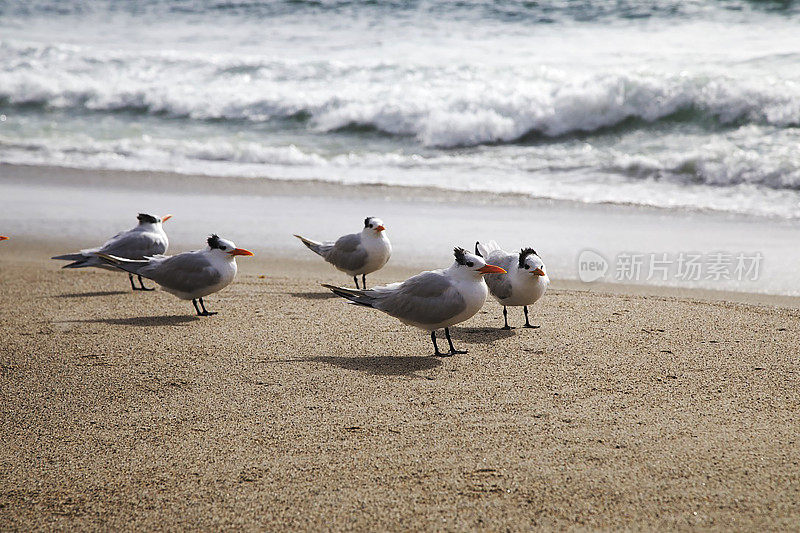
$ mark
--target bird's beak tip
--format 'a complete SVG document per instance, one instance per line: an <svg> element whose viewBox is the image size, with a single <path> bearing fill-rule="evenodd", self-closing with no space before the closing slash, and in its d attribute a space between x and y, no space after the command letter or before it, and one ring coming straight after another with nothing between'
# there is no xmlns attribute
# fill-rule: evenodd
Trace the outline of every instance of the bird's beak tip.
<svg viewBox="0 0 800 533"><path fill-rule="evenodd" d="M384 231L387 229L382 225L381 225L376 228L377 233L378 232Z"/></svg>
<svg viewBox="0 0 800 533"><path fill-rule="evenodd" d="M230 252L229 253L230 255L235 256L254 256L254 253L248 250L240 248L236 248Z"/></svg>
<svg viewBox="0 0 800 533"><path fill-rule="evenodd" d="M532 271L532 273L536 276L543 276L545 275L544 271L540 268L537 268Z"/></svg>
<svg viewBox="0 0 800 533"><path fill-rule="evenodd" d="M0 241L9 240L9 237L4 236L0 236Z"/></svg>
<svg viewBox="0 0 800 533"><path fill-rule="evenodd" d="M476 270L483 274L495 273L500 274L504 274L508 271L498 266L488 264Z"/></svg>
<svg viewBox="0 0 800 533"><path fill-rule="evenodd" d="M172 218L172 216L171 214L167 214L161 218L161 222L163 223Z"/></svg>

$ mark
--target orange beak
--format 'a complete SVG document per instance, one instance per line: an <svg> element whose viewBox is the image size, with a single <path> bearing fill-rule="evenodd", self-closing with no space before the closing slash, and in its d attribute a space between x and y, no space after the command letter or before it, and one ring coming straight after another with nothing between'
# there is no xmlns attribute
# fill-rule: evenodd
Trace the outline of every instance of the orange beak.
<svg viewBox="0 0 800 533"><path fill-rule="evenodd" d="M165 222L171 218L173 217L171 216L173 215L169 214L164 216L161 218L162 223Z"/></svg>
<svg viewBox="0 0 800 533"><path fill-rule="evenodd" d="M384 231L386 228L382 225L378 226L376 229L377 233L378 232Z"/></svg>
<svg viewBox="0 0 800 533"><path fill-rule="evenodd" d="M229 252L228 253L233 256L253 256L254 254L250 251L245 249L239 248L235 248L235 249Z"/></svg>
<svg viewBox="0 0 800 533"><path fill-rule="evenodd" d="M4 236L0 236L0 241L9 240L9 237Z"/></svg>
<svg viewBox="0 0 800 533"><path fill-rule="evenodd" d="M538 276L543 276L545 275L544 271L540 268L537 268L532 271L532 273L533 275Z"/></svg>
<svg viewBox="0 0 800 533"><path fill-rule="evenodd" d="M508 273L502 268L498 266L488 264L483 267L476 270L483 274L495 273L502 274Z"/></svg>

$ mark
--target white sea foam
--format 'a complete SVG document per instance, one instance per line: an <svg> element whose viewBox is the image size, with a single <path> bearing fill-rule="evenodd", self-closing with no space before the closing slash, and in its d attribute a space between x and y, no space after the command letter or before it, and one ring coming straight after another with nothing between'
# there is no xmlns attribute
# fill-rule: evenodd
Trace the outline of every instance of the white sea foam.
<svg viewBox="0 0 800 533"><path fill-rule="evenodd" d="M1 50L7 58L0 74L0 99L13 106L40 105L53 108L116 112L136 110L150 114L197 119L267 121L305 114L310 117L310 127L319 132L330 132L356 124L391 134L412 136L430 147L450 147L514 141L529 133L553 137L617 126L632 118L649 124L685 111L681 120L755 123L785 127L800 125L800 84L798 80L744 79L707 70L676 73L648 69L583 74L541 69L507 69L500 71L470 66L453 78L448 68L424 68L424 74L403 64L349 65L337 61L305 63L256 60L249 62L227 56L202 57L160 53L147 56L125 53L100 53L71 46L26 46L5 42Z"/></svg>
<svg viewBox="0 0 800 533"><path fill-rule="evenodd" d="M800 218L800 192L792 189L775 189L761 186L756 179L744 179L747 175L772 176L779 174L774 167L790 163L776 161L773 167L761 168L768 158L738 153L732 156L721 146L705 158L702 150L660 159L656 157L632 157L609 150L601 150L577 143L569 148L562 146L545 147L534 156L518 147L508 147L505 153L480 151L424 157L414 154L367 152L331 155L309 152L296 146L268 147L249 142L233 143L225 139L180 142L146 137L121 141L93 141L77 138L70 142L41 139L20 143L0 137L0 149L9 163L28 164L53 164L78 168L167 171L198 174L329 181L346 184L368 184L375 183L491 193L520 194L536 198L596 203L621 203L668 208L696 208L787 218ZM722 175L725 167L736 167L738 174L722 188L706 186L692 179L698 169L716 179L731 179ZM726 157L737 158L739 167L728 161ZM793 179L800 180L795 171Z"/></svg>

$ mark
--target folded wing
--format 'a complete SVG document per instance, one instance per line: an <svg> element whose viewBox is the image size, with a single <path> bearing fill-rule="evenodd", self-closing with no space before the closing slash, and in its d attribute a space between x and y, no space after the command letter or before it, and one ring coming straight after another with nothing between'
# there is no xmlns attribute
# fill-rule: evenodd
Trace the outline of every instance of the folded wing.
<svg viewBox="0 0 800 533"><path fill-rule="evenodd" d="M138 269L137 273L154 281L165 288L186 293L190 293L202 288L208 287L218 284L222 278L222 274L216 269L211 264L203 255L190 252L169 257L155 258L145 265Z"/></svg>
<svg viewBox="0 0 800 533"><path fill-rule="evenodd" d="M499 299L509 298L512 294L511 276L508 274L488 274L483 277L492 294ZM518 259L516 254L509 254L501 250L496 250L489 253L486 259L487 263L499 266L509 273L513 272L517 267Z"/></svg>
<svg viewBox="0 0 800 533"><path fill-rule="evenodd" d="M146 257L164 253L166 250L166 244L163 239L159 238L154 234L149 232L135 231L132 231L119 234L107 241L103 246L98 249L82 250L83 253L90 253L99 252L110 255L131 259L141 259Z"/></svg>
<svg viewBox="0 0 800 533"><path fill-rule="evenodd" d="M436 324L447 321L465 310L466 304L462 296L450 280L440 272L425 272L410 278L403 283L380 287L364 292L372 294L374 307L402 320L423 324Z"/></svg>
<svg viewBox="0 0 800 533"><path fill-rule="evenodd" d="M355 271L360 269L366 264L367 258L367 252L361 245L361 235L357 234L351 234L340 237L334 244L326 243L320 244L320 253L326 260L342 270L349 271Z"/></svg>

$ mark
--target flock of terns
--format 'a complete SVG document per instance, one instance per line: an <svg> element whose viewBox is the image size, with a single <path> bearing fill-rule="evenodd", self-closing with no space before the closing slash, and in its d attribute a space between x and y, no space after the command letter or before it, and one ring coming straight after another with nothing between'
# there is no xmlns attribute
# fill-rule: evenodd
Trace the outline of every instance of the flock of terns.
<svg viewBox="0 0 800 533"><path fill-rule="evenodd" d="M382 268L389 260L392 250L383 221L374 217L367 217L361 232L342 236L337 241L317 242L295 234L307 247L354 280L355 289L323 284L335 294L357 305L377 309L405 323L430 332L436 356L449 356L466 352L455 349L448 328L469 319L481 309L489 293L503 306L504 328L509 330L507 306L524 307L525 327L531 328L527 307L543 297L549 283L543 261L531 247L510 253L503 250L496 242L476 243L474 253L458 247L454 249L455 262L447 268L423 272L401 282L366 289L366 276ZM94 267L127 272L132 290L155 290L144 286L143 278L150 279L178 298L191 301L199 317L217 314L207 310L203 298L224 288L232 282L237 272L236 256L253 256L251 251L237 247L234 243L215 234L208 237L206 249L165 256L169 243L163 225L171 216L158 217L140 212L137 226L114 236L101 246L70 254L56 256L52 259L71 261L62 268ZM450 352L440 352L434 332L443 328Z"/></svg>

